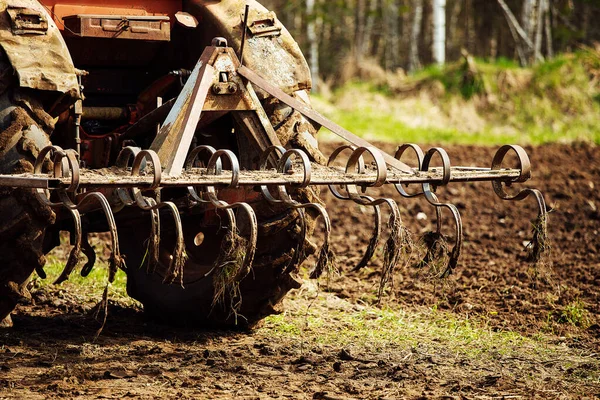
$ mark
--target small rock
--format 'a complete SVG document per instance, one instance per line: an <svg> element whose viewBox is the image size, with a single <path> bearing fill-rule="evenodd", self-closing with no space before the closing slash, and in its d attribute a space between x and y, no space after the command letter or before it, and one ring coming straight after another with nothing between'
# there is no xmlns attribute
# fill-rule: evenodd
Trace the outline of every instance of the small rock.
<svg viewBox="0 0 600 400"><path fill-rule="evenodd" d="M416 217L416 219L420 221L424 221L428 219L427 215L425 213L421 212L419 212Z"/></svg>
<svg viewBox="0 0 600 400"><path fill-rule="evenodd" d="M333 370L338 373L342 371L342 363L338 361L333 363Z"/></svg>
<svg viewBox="0 0 600 400"><path fill-rule="evenodd" d="M349 350L345 349L342 349L338 355L338 357L342 360L347 361L351 361L355 359L351 354Z"/></svg>

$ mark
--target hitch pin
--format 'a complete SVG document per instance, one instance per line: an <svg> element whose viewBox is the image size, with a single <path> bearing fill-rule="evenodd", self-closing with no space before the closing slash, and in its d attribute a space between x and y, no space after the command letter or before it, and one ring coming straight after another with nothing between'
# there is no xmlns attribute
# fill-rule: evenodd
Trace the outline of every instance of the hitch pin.
<svg viewBox="0 0 600 400"><path fill-rule="evenodd" d="M248 22L250 6L249 4L246 4L245 9L243 24L243 29L239 57L240 65L243 65L244 48L245 48L246 37L248 26Z"/></svg>

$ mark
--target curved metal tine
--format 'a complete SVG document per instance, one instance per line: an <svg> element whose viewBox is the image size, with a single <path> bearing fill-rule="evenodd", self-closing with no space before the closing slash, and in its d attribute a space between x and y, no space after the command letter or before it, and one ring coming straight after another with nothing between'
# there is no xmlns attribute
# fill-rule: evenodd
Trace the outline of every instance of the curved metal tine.
<svg viewBox="0 0 600 400"><path fill-rule="evenodd" d="M255 212L246 202L238 202L231 204L218 199L218 192L214 186L206 186L206 192L207 196L211 203L218 209L228 211L232 232L237 233L238 229L232 210L235 209L241 209L245 212L249 226L249 235L243 262L236 278L237 282L244 277L250 272L254 259L258 234L258 224ZM226 158L230 163L232 176L228 188L234 188L238 187L240 167L238 159L232 151L228 150L218 150L212 154L207 166L209 170L213 169L220 174L221 172L217 167L221 162L221 158Z"/></svg>
<svg viewBox="0 0 600 400"><path fill-rule="evenodd" d="M99 204L106 218L109 229L111 240L112 249L109 261L109 282L113 283L118 268L126 269L124 258L121 256L116 222L109 202L103 194L98 192L92 192L85 195L78 203L78 207L80 207L85 203L95 202Z"/></svg>
<svg viewBox="0 0 600 400"><path fill-rule="evenodd" d="M119 154L115 163L115 166L119 168L126 169L130 166L130 164L141 151L141 148L129 146L124 148L123 148ZM117 188L116 192L119 199L124 205L129 206L133 205L136 202L130 196L128 191L122 188ZM145 169L145 165L142 165L142 169Z"/></svg>
<svg viewBox="0 0 600 400"><path fill-rule="evenodd" d="M310 275L310 279L316 279L321 276L324 271L332 266L335 256L330 247L331 225L331 221L327 212L322 205L315 203L301 203L291 197L288 192L285 185L277 185L279 200L286 206L292 209L298 210L308 208L314 208L323 219L325 231L324 236L324 241L321 247L316 265ZM279 173L283 173L288 172L292 165L292 157L298 157L302 166L303 178L301 183L290 185L290 187L299 189L304 188L310 185L312 171L310 161L306 153L298 149L291 149L284 152L279 160L277 168ZM306 224L304 211L299 213L303 225ZM302 246L307 232L304 226L302 232ZM286 270L292 267L291 261Z"/></svg>
<svg viewBox="0 0 600 400"><path fill-rule="evenodd" d="M443 278L449 276L456 267L460 256L463 238L463 229L461 216L456 206L449 203L441 203L434 191L430 183L427 182L422 184L423 193L427 201L436 208L437 218L437 227L439 235L442 227L441 220L442 215L441 208L445 208L449 210L453 217L455 224L456 241L454 246L450 253L448 264L444 270L438 277ZM440 185L445 185L450 181L451 175L451 168L449 156L444 149L434 147L428 151L424 158L421 170L425 172L429 170L430 162L434 155L438 154L442 161L442 180Z"/></svg>
<svg viewBox="0 0 600 400"><path fill-rule="evenodd" d="M334 268L335 255L330 248L331 225L331 221L327 212L322 205L315 203L307 203L309 204L298 205L304 208L310 207L315 208L323 220L325 230L324 235L324 241L321 247L315 268L311 271L310 276L311 279L317 279L322 275L324 271Z"/></svg>
<svg viewBox="0 0 600 400"><path fill-rule="evenodd" d="M183 284L183 270L187 257L185 246L182 223L180 214L175 204L169 201L157 203L154 199L143 196L142 191L138 188L132 188L133 197L138 207L144 210L157 212L152 215L153 221L157 217L159 209L166 208L171 212L174 221L176 233L175 245L164 283L172 284L178 277L182 286ZM158 189L160 185L162 168L157 154L151 150L141 150L134 159L131 172L132 176L139 176L140 174L143 162L151 163L153 168L153 182L149 190L154 190ZM159 238L151 237L153 247L158 247L159 242ZM154 235L159 227L159 222L152 227Z"/></svg>
<svg viewBox="0 0 600 400"><path fill-rule="evenodd" d="M372 207L374 211L374 228L372 233L371 238L363 256L359 262L351 271L355 272L360 270L367 266L370 261L375 253L379 244L380 239L382 232L382 215L381 211L380 206L375 204L375 199L369 196L363 196L364 199L371 203Z"/></svg>
<svg viewBox="0 0 600 400"><path fill-rule="evenodd" d="M67 262L59 277L53 283L57 285L67 280L81 259L83 235L82 232L81 214L76 210L68 209L74 221L74 231L71 239L73 247L70 252Z"/></svg>
<svg viewBox="0 0 600 400"><path fill-rule="evenodd" d="M270 146L261 154L259 162L259 170L263 171L267 170L267 166L270 156L277 152L280 158L286 153L286 149L282 146ZM276 204L281 203L284 201L273 197L268 186L266 185L261 185L260 189L263 196L269 203ZM288 169L287 167L291 167L291 161L288 160L288 163L286 163L286 170Z"/></svg>
<svg viewBox="0 0 600 400"><path fill-rule="evenodd" d="M83 236L83 240L82 253L89 259L86 263L82 268L80 273L82 277L87 277L92 270L95 264L96 260L96 254L93 248L89 242L88 234L84 230Z"/></svg>
<svg viewBox="0 0 600 400"><path fill-rule="evenodd" d="M521 201L531 196L535 198L538 208L538 215L533 228L533 237L530 243L531 250L527 260L535 263L539 262L544 252L548 250L547 219L548 212L543 194L539 190L529 188L523 189L515 194L509 194L505 189L508 183L501 181L492 181L493 188L497 196L503 200L512 201ZM498 150L493 159L491 169L496 170L501 169L504 159L509 152L513 151L516 155L519 163L520 175L514 182L524 183L531 178L531 166L529 158L526 152L521 146L515 145L505 145Z"/></svg>
<svg viewBox="0 0 600 400"><path fill-rule="evenodd" d="M206 145L202 145L195 148L189 154L184 167L186 171L190 171L194 168L199 156L203 153L207 153L209 159L217 150L211 146ZM187 188L189 194L193 201L200 203L210 203L210 201L202 199L201 195L199 195L197 189L191 186ZM215 163L215 175L221 174L222 168L222 163L220 159Z"/></svg>
<svg viewBox="0 0 600 400"><path fill-rule="evenodd" d="M72 150L63 150L57 146L49 146L42 150L36 160L34 168L34 173L40 173L44 159L47 154L53 155L54 168L53 169L53 175L56 179L65 176L71 176L71 183L67 189L61 189L57 190L60 200L59 204L50 202L48 195L45 191L39 189L36 191L38 199L50 206L54 208L65 207L73 219L74 229L72 236L73 246L70 252L69 257L65 266L59 277L55 280L55 284L63 283L68 278L77 265L81 257L82 239L82 227L81 216L75 205L65 190L75 192L79 185L79 165L76 153ZM39 275L45 278L45 272L37 270Z"/></svg>
<svg viewBox="0 0 600 400"><path fill-rule="evenodd" d="M154 209L150 211L151 215L151 232L148 241L148 272L152 273L159 261L160 229L160 214L158 210ZM116 166L125 170L131 167L135 159L141 151L141 148L129 146L124 148L119 154L115 163ZM122 188L117 188L116 192L119 199L125 206L131 206L136 203L128 191ZM143 170L147 167L145 158L140 165L140 169Z"/></svg>
<svg viewBox="0 0 600 400"><path fill-rule="evenodd" d="M409 149L413 150L417 159L418 165L418 170L422 169L424 154L423 150L416 144L410 143L400 145L394 157L398 160L401 160L403 154ZM412 198L417 197L423 195L423 191L413 194L409 194L404 188L401 184L395 184L395 186L400 195L406 198Z"/></svg>
<svg viewBox="0 0 600 400"><path fill-rule="evenodd" d="M358 204L367 205L378 207L383 204L387 205L390 209L390 217L388 225L391 234L385 244L384 251L384 263L379 294L381 298L386 285L393 275L393 271L400 259L401 253L403 249L403 244L409 238L403 237L403 226L398 205L393 199L387 198L373 199L360 194L356 185L347 185L346 188L349 198ZM374 148L362 147L355 150L348 161L346 168L346 172L351 172L360 166L360 161L363 157L363 153L369 153L374 160L377 172L377 181L370 186L381 186L385 182L387 175L387 169L385 161L379 151Z"/></svg>
<svg viewBox="0 0 600 400"><path fill-rule="evenodd" d="M294 202L288 195L284 187L282 192L278 186L279 196L284 193L283 198L277 199L272 195L270 187L266 185L261 185L260 189L263 196L270 204L283 204L290 208L295 209L298 214L300 229L299 239L294 253L287 266L281 271L285 273L289 272L303 256L303 250L306 239L307 231L307 224L306 215L303 209L296 207ZM269 160L274 153L278 153L279 157L278 161L286 154L287 150L282 146L271 146L264 151L261 155L259 163L259 170L263 171L267 170L267 165ZM288 172L292 165L291 158L288 158L283 164L283 170ZM304 177L310 178L310 172L305 172ZM295 205L290 207L290 203ZM277 168L280 169L278 164Z"/></svg>
<svg viewBox="0 0 600 400"><path fill-rule="evenodd" d="M304 254L304 243L306 242L307 230L307 223L306 216L304 208L299 208L295 210L297 211L300 225L300 229L299 238L295 251L287 266L283 269L283 273L290 273L298 262L303 258Z"/></svg>
<svg viewBox="0 0 600 400"><path fill-rule="evenodd" d="M361 195L367 204L364 205L372 205L374 212L374 229L370 241L362 258L356 266L351 270L354 272L360 270L368 265L368 263L372 258L378 246L382 231L382 216L380 206L374 203L375 199L369 196ZM344 145L335 150L328 159L328 167L332 164L343 151L350 150L353 152L356 150L356 146ZM339 186L345 188L347 194L345 195L339 192L335 185L328 185L329 189L335 197L341 200L352 200L348 192L348 188L345 186ZM364 157L360 157L357 162L356 167L358 173L365 173Z"/></svg>

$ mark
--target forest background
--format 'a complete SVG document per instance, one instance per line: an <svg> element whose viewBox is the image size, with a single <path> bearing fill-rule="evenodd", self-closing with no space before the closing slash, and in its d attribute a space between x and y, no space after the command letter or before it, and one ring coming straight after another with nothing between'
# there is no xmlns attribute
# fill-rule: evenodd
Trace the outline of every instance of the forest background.
<svg viewBox="0 0 600 400"><path fill-rule="evenodd" d="M551 141L590 140L600 144L600 22L600 0L262 0L263 5L277 12L278 17L299 43L311 67L316 97L316 108L361 135L394 140L400 133L406 140L494 144L513 139L536 144Z"/></svg>

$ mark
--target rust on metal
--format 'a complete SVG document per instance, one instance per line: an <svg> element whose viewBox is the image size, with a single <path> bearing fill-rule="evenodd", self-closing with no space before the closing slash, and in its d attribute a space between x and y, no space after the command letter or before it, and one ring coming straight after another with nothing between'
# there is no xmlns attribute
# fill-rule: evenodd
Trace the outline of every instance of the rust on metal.
<svg viewBox="0 0 600 400"><path fill-rule="evenodd" d="M363 147L373 147L370 143L329 120L314 110L304 103L292 97L277 87L270 83L253 71L244 66L240 66L238 73L260 88L302 114L307 118L325 127L345 140L355 145ZM384 158L387 164L401 171L408 173L413 173L411 168L405 164L391 156L382 152Z"/></svg>
<svg viewBox="0 0 600 400"><path fill-rule="evenodd" d="M68 32L81 37L110 38L117 39L142 40L149 41L170 41L170 20L168 16L146 16L124 15L107 15L79 14L64 17L63 22Z"/></svg>

